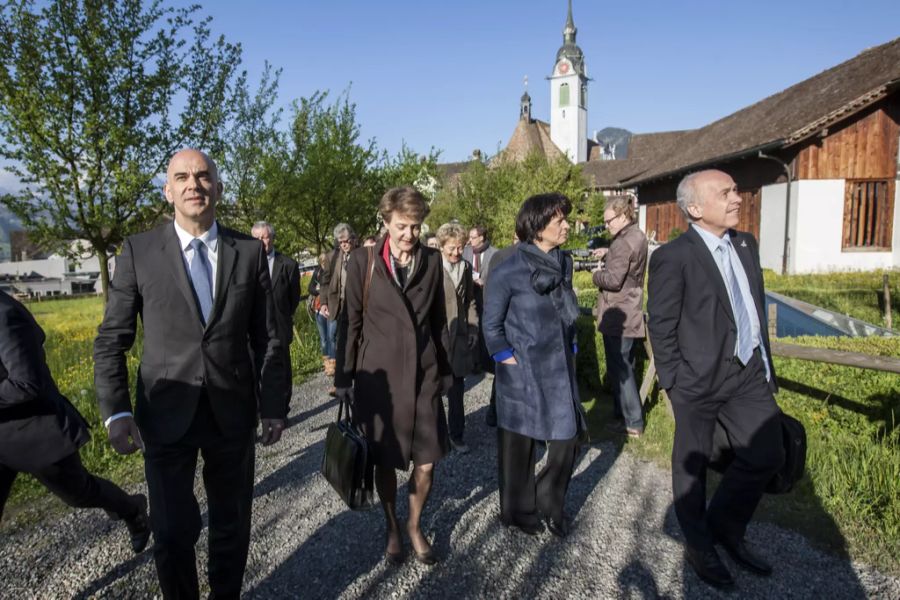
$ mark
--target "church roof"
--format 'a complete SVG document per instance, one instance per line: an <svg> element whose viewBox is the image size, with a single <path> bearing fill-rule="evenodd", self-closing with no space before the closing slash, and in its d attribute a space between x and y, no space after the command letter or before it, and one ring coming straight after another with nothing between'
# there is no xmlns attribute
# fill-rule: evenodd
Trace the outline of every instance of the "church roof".
<svg viewBox="0 0 900 600"><path fill-rule="evenodd" d="M550 137L550 125L544 121L520 119L505 149L499 154L498 158L520 161L524 160L527 156L536 151L542 154L549 160L553 160L566 156L552 141Z"/></svg>

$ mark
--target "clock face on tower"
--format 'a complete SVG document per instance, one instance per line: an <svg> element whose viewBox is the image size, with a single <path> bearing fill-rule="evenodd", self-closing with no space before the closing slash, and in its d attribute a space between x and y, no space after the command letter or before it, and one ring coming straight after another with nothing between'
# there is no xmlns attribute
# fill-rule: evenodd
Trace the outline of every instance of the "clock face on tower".
<svg viewBox="0 0 900 600"><path fill-rule="evenodd" d="M568 63L569 62L560 62L557 68L559 74L564 75L568 73L570 67Z"/></svg>

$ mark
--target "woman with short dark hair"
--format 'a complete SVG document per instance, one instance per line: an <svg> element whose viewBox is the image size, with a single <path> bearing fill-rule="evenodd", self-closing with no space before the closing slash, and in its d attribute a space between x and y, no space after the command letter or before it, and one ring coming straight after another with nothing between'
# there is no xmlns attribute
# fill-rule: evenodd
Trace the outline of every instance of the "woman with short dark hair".
<svg viewBox="0 0 900 600"><path fill-rule="evenodd" d="M437 562L429 543L420 529L420 518L431 488L434 464L447 453L447 426L442 403L442 378L449 378L451 370L440 339L445 326L442 265L440 253L419 243L421 226L428 212L428 206L422 195L412 187L390 189L382 198L379 209L387 231L374 247L355 250L349 260L346 293L347 329L344 346L339 353L335 382L340 401L352 401L354 421L363 429L375 466L375 482L385 515L387 527L386 559L394 565L403 560L403 543L396 513L397 469L413 468L409 481L409 515L406 528L417 559L428 566Z"/></svg>
<svg viewBox="0 0 900 600"><path fill-rule="evenodd" d="M577 455L579 434L585 430L584 416L579 402L575 374L575 321L578 315L578 305L572 286L572 258L558 248L567 240L569 229L567 216L571 210L571 202L562 194L543 194L527 198L517 215L515 232L521 241L513 255L498 265L491 275L491 284L488 288L483 319L483 333L488 350L496 362L497 422L500 438L499 445L501 522L529 534L536 534L543 530L541 516L553 534L562 537L568 533L568 524L564 511L564 500ZM534 477L536 441L547 441L547 465Z"/></svg>

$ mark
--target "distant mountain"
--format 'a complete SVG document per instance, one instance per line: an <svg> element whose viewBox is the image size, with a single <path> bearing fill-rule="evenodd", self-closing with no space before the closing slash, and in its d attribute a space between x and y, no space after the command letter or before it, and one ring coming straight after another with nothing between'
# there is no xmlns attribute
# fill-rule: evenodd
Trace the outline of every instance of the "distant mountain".
<svg viewBox="0 0 900 600"><path fill-rule="evenodd" d="M615 145L615 155L616 159L622 159L627 157L628 146L633 133L625 129L613 127L606 127L596 132L595 141L601 142L608 146Z"/></svg>

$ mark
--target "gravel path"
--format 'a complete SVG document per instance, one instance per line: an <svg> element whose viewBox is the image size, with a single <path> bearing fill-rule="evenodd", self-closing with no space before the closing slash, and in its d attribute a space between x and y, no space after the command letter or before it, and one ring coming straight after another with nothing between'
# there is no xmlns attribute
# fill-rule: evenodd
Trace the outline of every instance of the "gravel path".
<svg viewBox="0 0 900 600"><path fill-rule="evenodd" d="M483 425L490 380L477 382L467 394L467 440L472 450L468 455L451 454L437 467L434 487L422 523L442 561L431 569L411 560L399 568L388 567L382 559L384 532L382 511L349 512L319 474L325 429L337 410L325 393L326 383L321 375L296 388L289 428L280 444L258 451L252 541L245 579L246 598L672 598L717 597L682 561L681 538L672 508L669 472L637 459L610 442L589 446L581 457L569 490L567 511L573 518L572 534L562 542L546 532L535 539L499 526L495 431ZM160 595L149 550L136 557L129 551L122 527L107 520L101 511L66 511L57 518L0 536L0 598L149 598ZM764 523L753 523L748 536L777 566L771 578L760 578L734 567L738 588L734 596L745 598L900 598L900 580L819 551L798 534ZM198 562L205 565L206 529L198 545ZM400 500L401 520L406 513L406 498Z"/></svg>

